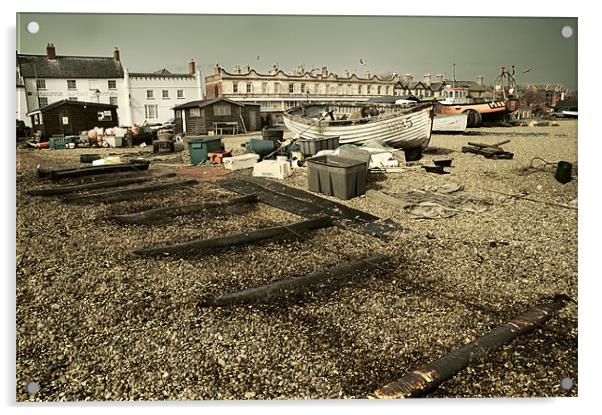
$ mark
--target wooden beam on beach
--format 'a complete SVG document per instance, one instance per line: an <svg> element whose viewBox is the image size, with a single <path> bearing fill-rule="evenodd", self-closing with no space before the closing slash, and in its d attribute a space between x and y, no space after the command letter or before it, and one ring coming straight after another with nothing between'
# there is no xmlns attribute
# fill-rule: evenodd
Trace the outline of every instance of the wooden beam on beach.
<svg viewBox="0 0 602 415"><path fill-rule="evenodd" d="M208 201L200 203L152 209L128 214L110 216L108 219L113 220L119 223L128 224L139 224L148 223L159 219L170 218L203 212L207 210L240 204L257 203L258 199L256 195L248 195L242 197L213 201Z"/></svg>
<svg viewBox="0 0 602 415"><path fill-rule="evenodd" d="M85 203L89 202L93 203L97 203L108 202L106 203L128 200L138 197L140 194L157 192L162 191L170 191L193 185L198 183L198 181L194 179L172 182L171 182L139 187L129 188L121 190L111 191L84 195L68 196L63 199L66 203Z"/></svg>
<svg viewBox="0 0 602 415"><path fill-rule="evenodd" d="M421 397L437 389L442 383L451 378L474 362L484 358L492 351L510 342L519 336L527 334L540 327L547 321L570 300L567 296L559 295L548 302L537 306L522 314L505 324L459 349L454 351L435 361L418 368L406 374L399 379L388 384L375 391L371 398L385 399Z"/></svg>
<svg viewBox="0 0 602 415"><path fill-rule="evenodd" d="M199 307L217 307L253 303L268 303L278 299L297 296L309 290L318 284L331 283L339 279L352 277L357 273L382 263L389 258L383 255L377 255L346 263L332 267L323 271L314 272L301 277L292 278L253 288L223 295L200 303Z"/></svg>
<svg viewBox="0 0 602 415"><path fill-rule="evenodd" d="M68 169L52 169L46 170L38 169L38 175L42 174L43 171L44 176L38 176L41 177L49 177L53 180L56 180L68 178L75 178L93 175L106 174L128 171L143 171L148 170L150 162L146 161L132 161L128 163L112 164L97 166Z"/></svg>
<svg viewBox="0 0 602 415"><path fill-rule="evenodd" d="M123 178L105 181L101 181L77 185L69 185L57 187L50 187L33 189L26 192L30 195L35 196L56 196L83 191L106 188L117 187L146 182L162 178L175 177L177 173L168 173L163 175L153 176Z"/></svg>
<svg viewBox="0 0 602 415"><path fill-rule="evenodd" d="M170 245L141 249L134 252L135 254L143 256L167 254L198 253L208 250L252 243L263 240L285 235L296 237L295 233L297 232L329 227L333 226L333 218L326 216L319 218L291 224L267 228L241 233L232 234L215 238L201 239Z"/></svg>

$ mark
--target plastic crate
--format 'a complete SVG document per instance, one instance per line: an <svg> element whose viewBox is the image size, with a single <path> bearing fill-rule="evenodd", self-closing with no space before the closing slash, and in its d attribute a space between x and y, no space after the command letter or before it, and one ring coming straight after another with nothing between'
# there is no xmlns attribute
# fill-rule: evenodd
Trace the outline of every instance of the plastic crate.
<svg viewBox="0 0 602 415"><path fill-rule="evenodd" d="M51 136L48 141L48 148L53 149L65 149L66 147L66 143L65 136Z"/></svg>
<svg viewBox="0 0 602 415"><path fill-rule="evenodd" d="M188 142L188 147L191 160L192 164L196 165L208 160L208 153L213 152L218 152L222 150L222 136L213 136L215 137L203 138L196 139Z"/></svg>
<svg viewBox="0 0 602 415"><path fill-rule="evenodd" d="M312 156L316 154L322 150L333 150L339 147L339 137L328 137L320 139L304 139L302 138L297 140L297 143L300 147L300 151L306 156Z"/></svg>
<svg viewBox="0 0 602 415"><path fill-rule="evenodd" d="M309 187L310 191L316 192L346 200L365 194L367 174L366 163L362 161L346 159L338 156L330 155L307 159Z"/></svg>

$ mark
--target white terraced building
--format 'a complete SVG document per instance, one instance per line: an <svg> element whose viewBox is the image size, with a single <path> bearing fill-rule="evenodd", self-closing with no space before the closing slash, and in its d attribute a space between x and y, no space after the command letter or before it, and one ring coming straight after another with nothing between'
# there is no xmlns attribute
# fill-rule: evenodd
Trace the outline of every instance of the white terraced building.
<svg viewBox="0 0 602 415"><path fill-rule="evenodd" d="M154 123L162 123L173 117L172 108L184 102L203 99L200 71L196 70L194 61L189 60L187 73L172 73L165 69L149 73L131 72L123 69L119 48L114 48L112 57L67 56L57 55L54 44L47 44L47 55L17 54L17 118L32 126L27 113L65 99L80 101L104 103L117 105L120 126L129 126L133 124Z"/></svg>

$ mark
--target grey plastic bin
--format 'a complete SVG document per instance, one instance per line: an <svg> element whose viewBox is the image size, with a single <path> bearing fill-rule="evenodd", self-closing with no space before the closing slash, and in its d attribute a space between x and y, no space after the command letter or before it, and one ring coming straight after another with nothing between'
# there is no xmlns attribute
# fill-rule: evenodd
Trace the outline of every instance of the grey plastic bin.
<svg viewBox="0 0 602 415"><path fill-rule="evenodd" d="M322 150L333 150L339 147L339 137L327 137L320 139L307 139L301 138L296 141L300 147L300 151L306 156L312 156L316 154Z"/></svg>
<svg viewBox="0 0 602 415"><path fill-rule="evenodd" d="M365 194L366 187L367 171L365 162L347 159L338 156L330 155L312 158L307 160L309 187L310 191L316 192L346 200Z"/></svg>

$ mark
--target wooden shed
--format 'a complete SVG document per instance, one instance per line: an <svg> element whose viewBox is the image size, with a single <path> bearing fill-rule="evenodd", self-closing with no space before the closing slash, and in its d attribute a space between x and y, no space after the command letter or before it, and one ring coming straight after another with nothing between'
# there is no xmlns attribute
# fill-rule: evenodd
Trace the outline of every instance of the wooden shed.
<svg viewBox="0 0 602 415"><path fill-rule="evenodd" d="M216 98L214 99L193 101L173 107L175 114L176 133L184 133L188 135L206 135L212 130L218 134L234 134L260 130L261 126L260 104L243 103L230 100L226 98Z"/></svg>
<svg viewBox="0 0 602 415"><path fill-rule="evenodd" d="M117 106L109 104L66 100L62 100L36 110L32 111L27 114L31 119L33 132L41 131L43 137L48 137L54 135L79 135L81 131L87 130L97 127L107 128L118 126Z"/></svg>

